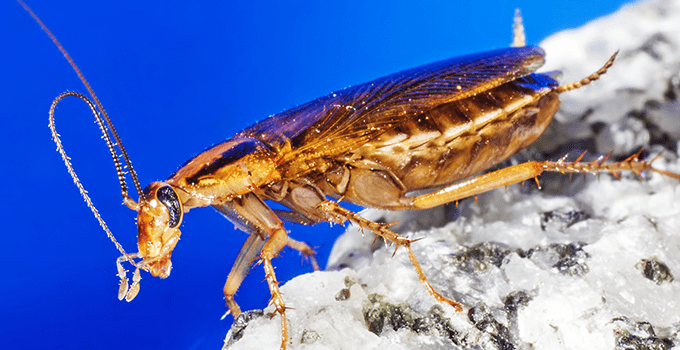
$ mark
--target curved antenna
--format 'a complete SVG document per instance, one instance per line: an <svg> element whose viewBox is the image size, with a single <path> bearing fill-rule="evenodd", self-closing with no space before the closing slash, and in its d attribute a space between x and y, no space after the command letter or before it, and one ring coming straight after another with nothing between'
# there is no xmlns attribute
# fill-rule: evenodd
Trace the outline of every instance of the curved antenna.
<svg viewBox="0 0 680 350"><path fill-rule="evenodd" d="M123 158L128 169L139 197L142 197L142 189L135 171L124 146L104 108L86 79L78 67L64 48L52 33L34 12L21 0L17 0L20 4L33 18L46 33L64 56L72 67L87 90L99 111L115 140L121 152ZM121 188L121 191L125 204L132 209L134 209L131 205L135 202L129 196L124 172L116 156L115 149L112 153ZM100 124L103 134L108 135L107 129ZM99 119L99 113L94 109L95 116ZM53 103L53 107L60 98L58 97ZM89 99L85 98L89 105L92 103ZM70 173L73 168L69 168ZM95 213L96 218L99 215Z"/></svg>
<svg viewBox="0 0 680 350"><path fill-rule="evenodd" d="M78 97L87 103L95 117L111 154L117 169L121 168L120 162L116 154L113 142L106 131L106 127L93 102L84 95L80 93L67 91L55 98L50 108L49 115L49 127L51 131L53 139L70 175L72 176L74 182L78 188L86 203L91 210L101 226L105 231L110 239L122 255L135 267L140 268L130 254L126 253L121 244L117 241L92 202L74 170L69 157L67 156L56 129L54 121L54 112L57 105L63 98L70 96Z"/></svg>

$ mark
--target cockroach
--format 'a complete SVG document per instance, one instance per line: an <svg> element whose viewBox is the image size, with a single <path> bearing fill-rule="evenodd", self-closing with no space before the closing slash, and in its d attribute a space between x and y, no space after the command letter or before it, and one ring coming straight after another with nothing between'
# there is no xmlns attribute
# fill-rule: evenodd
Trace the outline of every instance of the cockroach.
<svg viewBox="0 0 680 350"><path fill-rule="evenodd" d="M552 73L535 73L543 65L545 53L541 48L525 45L521 17L516 14L513 47L453 58L404 71L332 93L256 123L223 142L210 147L189 160L164 181L152 183L142 190L129 157L105 110L79 69L55 37L28 6L18 0L60 49L85 86L91 98L76 92L64 92L53 101L49 115L52 134L68 170L88 205L122 255L116 261L120 283L118 298L132 301L140 290L141 269L164 279L171 273L171 255L181 235L180 228L184 214L193 208L212 206L248 235L229 274L223 290L229 311L235 318L242 312L233 297L255 260L262 264L273 303L281 323L281 350L288 344L286 306L279 289L272 261L284 247L289 246L310 258L317 269L312 247L288 237L283 221L306 224L351 222L374 232L386 242L406 250L420 281L435 299L461 312L464 306L436 292L426 278L411 247L414 241L390 231L389 225L372 222L341 206L339 200L367 207L393 210L424 209L452 202L490 190L538 177L542 172L587 173L631 171L639 175L646 171L653 171L680 180L680 175L655 168L635 155L621 162L606 162L606 157L594 162L581 162L583 155L574 161L531 161L475 176L533 143L546 129L560 105L559 95L597 80L613 65L616 53L596 72L581 80L560 86ZM59 100L74 95L87 103L98 122L117 169L124 204L137 212L138 253L128 254L116 240L93 205L78 179L62 146L54 125L54 111ZM129 196L124 173L112 140L116 141L139 197L137 202ZM135 267L131 285L122 264L126 261ZM290 210L271 209L264 201L278 202Z"/></svg>

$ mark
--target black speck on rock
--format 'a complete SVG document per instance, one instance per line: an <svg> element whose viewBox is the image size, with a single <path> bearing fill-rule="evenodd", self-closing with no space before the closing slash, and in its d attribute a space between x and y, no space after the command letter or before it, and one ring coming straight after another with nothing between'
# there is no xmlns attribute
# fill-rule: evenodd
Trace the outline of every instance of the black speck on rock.
<svg viewBox="0 0 680 350"><path fill-rule="evenodd" d="M540 226L543 231L550 230L565 232L566 229L575 224L582 221L587 220L590 216L584 211L565 209L557 209L551 211L540 213Z"/></svg>
<svg viewBox="0 0 680 350"><path fill-rule="evenodd" d="M585 262L590 256L589 254L582 249L587 244L578 242L580 243L560 244L552 244L548 247L559 255L559 261L553 265L553 268L557 269L561 274L573 276L578 276L586 274L589 270L589 269Z"/></svg>
<svg viewBox="0 0 680 350"><path fill-rule="evenodd" d="M517 311L522 308L528 305L533 298L533 297L527 293L528 292L519 290L520 291L514 291L507 295L504 300L504 308L507 313L511 315L516 315Z"/></svg>
<svg viewBox="0 0 680 350"><path fill-rule="evenodd" d="M669 338L657 336L653 326L647 322L635 322L624 316L612 319L619 327L614 329L615 341L615 350L669 350L675 346L674 342Z"/></svg>
<svg viewBox="0 0 680 350"><path fill-rule="evenodd" d="M305 329L302 334L300 342L302 344L312 344L319 340L320 338L319 334L316 331L312 330Z"/></svg>
<svg viewBox="0 0 680 350"><path fill-rule="evenodd" d="M412 328L414 321L414 312L408 305L396 305L383 301L383 297L378 294L370 294L367 300L364 304L362 311L368 330L379 336L383 332L384 328L390 326L394 331L404 328Z"/></svg>
<svg viewBox="0 0 680 350"><path fill-rule="evenodd" d="M531 259L535 264L544 268L549 267L564 275L573 276L582 276L590 271L585 261L591 256L582 249L587 245L581 241L576 243L562 244L551 244L548 246L539 246L525 251L517 250L517 254L521 257Z"/></svg>
<svg viewBox="0 0 680 350"><path fill-rule="evenodd" d="M416 318L412 330L419 334L435 334L450 339L455 344L460 345L464 345L464 339L461 333L455 330L451 324L449 319L444 316L444 310L438 305L434 305L425 316Z"/></svg>
<svg viewBox="0 0 680 350"><path fill-rule="evenodd" d="M226 349L239 340L243 337L245 330L250 322L251 321L260 317L264 316L264 311L258 309L256 310L252 310L241 313L234 321L228 334L223 349Z"/></svg>
<svg viewBox="0 0 680 350"><path fill-rule="evenodd" d="M335 300L338 301L343 301L349 299L351 295L350 289L348 288L342 288L335 296Z"/></svg>
<svg viewBox="0 0 680 350"><path fill-rule="evenodd" d="M388 327L395 331L402 329L409 329L418 334L424 334L435 335L447 338L457 345L463 346L465 341L461 333L455 330L451 324L449 319L445 317L441 306L437 305L433 306L426 315L420 315L416 312L407 304L401 304L397 305L384 301L382 296L378 294L371 294L365 303L362 311L368 330L379 336Z"/></svg>
<svg viewBox="0 0 680 350"><path fill-rule="evenodd" d="M512 342L510 331L507 327L495 319L486 305L481 304L470 309L468 313L468 317L478 330L488 334L499 350L513 350L517 348Z"/></svg>
<svg viewBox="0 0 680 350"><path fill-rule="evenodd" d="M492 266L501 267L504 259L511 251L497 243L493 242L485 242L474 246L459 254L455 254L453 258L458 268L464 271L482 273L488 271Z"/></svg>
<svg viewBox="0 0 680 350"><path fill-rule="evenodd" d="M671 283L675 280L668 266L654 257L648 259L642 259L637 266L641 269L644 276L645 277L659 285L665 282Z"/></svg>
<svg viewBox="0 0 680 350"><path fill-rule="evenodd" d="M664 98L668 101L675 101L677 98L678 92L680 89L680 80L676 74L669 79L668 78L667 85L667 90L663 93Z"/></svg>

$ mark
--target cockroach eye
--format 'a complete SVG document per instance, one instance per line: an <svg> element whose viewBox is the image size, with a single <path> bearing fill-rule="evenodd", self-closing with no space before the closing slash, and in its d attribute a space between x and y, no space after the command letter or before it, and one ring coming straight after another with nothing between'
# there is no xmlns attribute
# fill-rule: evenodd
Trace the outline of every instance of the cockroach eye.
<svg viewBox="0 0 680 350"><path fill-rule="evenodd" d="M157 190L156 195L157 199L168 209L169 219L169 227L172 228L177 227L181 221L182 217L182 212L179 201L177 195L171 186L163 186Z"/></svg>

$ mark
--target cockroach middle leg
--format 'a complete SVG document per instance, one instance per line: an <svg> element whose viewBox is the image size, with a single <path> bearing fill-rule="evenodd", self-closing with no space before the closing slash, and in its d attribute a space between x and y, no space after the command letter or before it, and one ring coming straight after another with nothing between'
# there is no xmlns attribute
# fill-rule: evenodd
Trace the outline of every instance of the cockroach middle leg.
<svg viewBox="0 0 680 350"><path fill-rule="evenodd" d="M320 269L317 261L315 257L316 252L306 243L302 241L298 241L288 237L288 241L287 246L293 249L298 251L302 255L304 260L309 260L312 265L314 271L319 271Z"/></svg>
<svg viewBox="0 0 680 350"><path fill-rule="evenodd" d="M337 219L343 219L359 225L363 229L368 229L372 231L382 238L387 242L395 243L395 254L398 247L403 247L407 250L409 258L419 278L419 280L426 288L429 294L433 296L437 301L449 304L458 312L462 312L462 305L445 297L440 294L432 287L424 273L418 261L416 256L410 246L415 240L404 237L388 229L388 225L377 223L362 217L353 212L342 207L337 203L333 201L325 201L320 204L318 208L328 214Z"/></svg>

